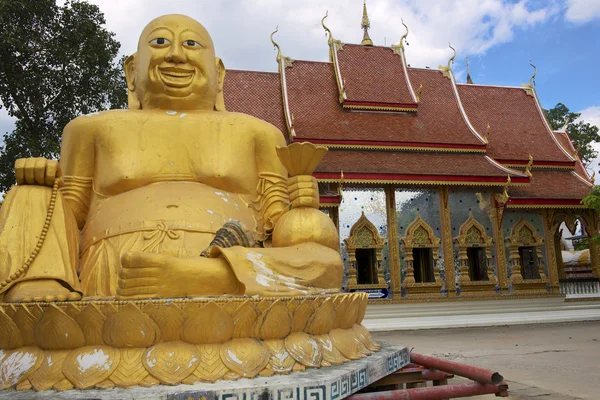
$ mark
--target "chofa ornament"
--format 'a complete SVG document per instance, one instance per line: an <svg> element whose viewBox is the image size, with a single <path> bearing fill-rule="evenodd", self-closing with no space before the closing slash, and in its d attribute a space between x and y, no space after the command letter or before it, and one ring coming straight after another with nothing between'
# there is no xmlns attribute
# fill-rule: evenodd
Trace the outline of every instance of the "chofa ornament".
<svg viewBox="0 0 600 400"><path fill-rule="evenodd" d="M313 368L335 365L366 356L380 348L361 324L369 297L364 292L326 296L267 298L245 298L158 300L119 302L104 301L48 304L0 304L0 389L35 390L58 390L141 386L187 384L282 374Z"/></svg>

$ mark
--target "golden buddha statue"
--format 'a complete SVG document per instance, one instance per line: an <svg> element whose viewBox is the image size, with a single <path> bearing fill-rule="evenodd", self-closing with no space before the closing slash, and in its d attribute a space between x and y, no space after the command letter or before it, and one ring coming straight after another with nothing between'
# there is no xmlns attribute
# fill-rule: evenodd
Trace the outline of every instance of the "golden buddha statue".
<svg viewBox="0 0 600 400"><path fill-rule="evenodd" d="M294 296L338 292L341 286L342 264L338 250L338 235L332 222L324 213L310 212L291 218L279 218L291 208L318 209L318 187L310 173L290 178L276 151L287 148L284 137L276 127L251 116L225 111L222 89L226 70L215 52L211 36L200 23L183 15L166 15L149 22L140 36L137 53L129 57L125 64L129 104L129 110L111 110L76 118L64 128L60 163L42 158L19 159L16 163L17 186L10 190L0 212L0 302L55 301L118 297L123 298L188 297L224 295ZM227 246L215 239L219 230L232 238Z"/></svg>

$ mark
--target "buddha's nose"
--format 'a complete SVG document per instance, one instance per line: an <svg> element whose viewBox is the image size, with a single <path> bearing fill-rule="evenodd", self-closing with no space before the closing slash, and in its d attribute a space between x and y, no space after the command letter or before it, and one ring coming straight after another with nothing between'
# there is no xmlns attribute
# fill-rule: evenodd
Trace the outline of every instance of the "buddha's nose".
<svg viewBox="0 0 600 400"><path fill-rule="evenodd" d="M182 44L173 43L170 47L170 49L165 58L166 61L176 63L181 63L185 62L185 58L183 53L183 49L181 45Z"/></svg>

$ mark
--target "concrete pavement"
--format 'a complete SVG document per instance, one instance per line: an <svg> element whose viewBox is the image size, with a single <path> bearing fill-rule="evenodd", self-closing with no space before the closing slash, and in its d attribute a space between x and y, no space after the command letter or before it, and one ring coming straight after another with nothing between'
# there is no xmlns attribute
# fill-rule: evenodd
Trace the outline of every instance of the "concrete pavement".
<svg viewBox="0 0 600 400"><path fill-rule="evenodd" d="M526 325L447 329L433 329L413 331L375 332L374 336L377 340L391 343L407 345L416 352L497 371L504 376L509 385L511 399L565 400L578 399L600 400L600 321ZM483 399L494 399L493 395L476 397Z"/></svg>

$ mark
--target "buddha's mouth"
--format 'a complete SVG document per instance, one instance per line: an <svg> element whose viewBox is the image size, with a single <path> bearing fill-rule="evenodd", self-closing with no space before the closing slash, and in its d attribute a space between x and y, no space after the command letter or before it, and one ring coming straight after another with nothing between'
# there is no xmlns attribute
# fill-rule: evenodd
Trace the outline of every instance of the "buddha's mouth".
<svg viewBox="0 0 600 400"><path fill-rule="evenodd" d="M159 68L159 74L163 83L167 86L177 88L183 88L189 86L192 82L194 78L195 71L192 69L170 67L164 68Z"/></svg>

